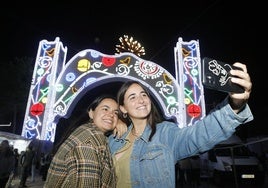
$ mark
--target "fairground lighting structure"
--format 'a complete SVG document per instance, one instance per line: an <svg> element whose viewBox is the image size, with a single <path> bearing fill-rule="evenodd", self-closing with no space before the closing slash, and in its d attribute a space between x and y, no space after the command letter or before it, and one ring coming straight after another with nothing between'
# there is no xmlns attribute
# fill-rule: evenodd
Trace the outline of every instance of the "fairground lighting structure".
<svg viewBox="0 0 268 188"><path fill-rule="evenodd" d="M82 98L84 94L103 84L111 83L119 81L123 82L129 80L137 80L147 87L154 98L157 102L165 118L172 119L178 123L178 127L191 126L197 121L205 116L205 107L204 94L201 76L201 65L199 45L198 40L193 40L186 42L180 37L174 49L174 59L175 77L172 75L163 67L154 62L148 61L139 57L145 53L143 47L131 37L125 36L119 39L122 44L116 46L117 53L113 55L108 55L92 49L86 49L79 52L66 62L67 49L57 36L54 42L45 40L40 41L34 68L25 116L21 135L29 139L36 139L54 142L58 119L64 117L69 117L77 102Z"/></svg>

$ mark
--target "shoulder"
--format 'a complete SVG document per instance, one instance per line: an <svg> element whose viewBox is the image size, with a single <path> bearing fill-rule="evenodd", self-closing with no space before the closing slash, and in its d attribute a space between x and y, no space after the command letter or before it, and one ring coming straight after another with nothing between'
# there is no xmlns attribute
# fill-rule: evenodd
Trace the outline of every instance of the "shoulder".
<svg viewBox="0 0 268 188"><path fill-rule="evenodd" d="M165 136L169 137L174 135L178 135L181 134L181 130L178 125L178 124L175 123L171 121L164 121L162 122L157 124L156 129L157 129L156 134L160 134L162 136L160 137L165 137Z"/></svg>
<svg viewBox="0 0 268 188"><path fill-rule="evenodd" d="M103 145L107 143L107 139L105 135L99 130L95 129L97 128L85 126L84 125L80 127L76 129L76 131L71 134L65 142L64 145L68 145L66 146L68 147L72 146L73 147L85 145L85 146L89 144L92 145Z"/></svg>
<svg viewBox="0 0 268 188"><path fill-rule="evenodd" d="M168 128L177 127L179 126L175 123L174 122L165 120L166 121L163 121L157 124L157 127L162 128L166 128L167 127Z"/></svg>
<svg viewBox="0 0 268 188"><path fill-rule="evenodd" d="M71 135L75 135L79 136L89 134L99 134L103 133L94 126L91 125L93 124L87 123L89 124L84 124L75 129L71 134Z"/></svg>

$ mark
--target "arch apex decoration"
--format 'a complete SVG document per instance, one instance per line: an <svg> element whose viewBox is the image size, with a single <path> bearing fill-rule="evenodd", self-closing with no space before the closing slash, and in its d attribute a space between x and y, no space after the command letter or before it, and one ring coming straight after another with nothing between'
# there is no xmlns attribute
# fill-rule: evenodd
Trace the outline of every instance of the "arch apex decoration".
<svg viewBox="0 0 268 188"><path fill-rule="evenodd" d="M85 92L97 86L107 83L116 81L137 80L147 87L162 111L165 118L169 119L173 119L177 122L179 127L188 126L197 120L203 117L205 113L203 94L203 88L201 83L200 60L198 41L183 42L181 38L174 49L175 55L175 62L176 78L171 75L166 69L155 63L141 58L130 52L125 52L113 55L108 55L92 49L87 49L79 52L75 55L65 64L67 47L64 47L57 36L55 42L49 42L45 40L40 41L27 107L23 127L22 136L29 138L35 138L54 142L57 120L61 117L68 117L72 108Z"/></svg>

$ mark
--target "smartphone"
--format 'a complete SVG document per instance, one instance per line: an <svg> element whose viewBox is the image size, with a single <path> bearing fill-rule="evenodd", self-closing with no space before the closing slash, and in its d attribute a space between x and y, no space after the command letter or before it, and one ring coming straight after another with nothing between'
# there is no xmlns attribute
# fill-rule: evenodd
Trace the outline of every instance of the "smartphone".
<svg viewBox="0 0 268 188"><path fill-rule="evenodd" d="M237 84L231 82L231 79L232 75L230 74L230 70L235 69L237 69L242 70L242 69L221 61L211 58L205 57L203 58L202 59L202 82L204 87L210 89L219 90L217 91L227 92L242 93L244 92L244 88Z"/></svg>

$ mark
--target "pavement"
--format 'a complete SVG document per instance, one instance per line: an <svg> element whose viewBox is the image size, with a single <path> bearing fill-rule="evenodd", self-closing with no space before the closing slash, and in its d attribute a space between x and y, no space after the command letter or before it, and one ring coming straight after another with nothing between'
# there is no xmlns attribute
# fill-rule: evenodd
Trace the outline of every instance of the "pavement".
<svg viewBox="0 0 268 188"><path fill-rule="evenodd" d="M35 179L36 180L32 182L31 179L31 177L28 178L26 184L27 187L32 188L43 188L44 184L44 181L43 181L41 176L36 176ZM10 187L8 188L18 188L19 186L20 180L19 178L15 178L12 182Z"/></svg>
<svg viewBox="0 0 268 188"><path fill-rule="evenodd" d="M227 184L226 185L218 186L214 185L211 181L212 180L206 179L201 179L200 186L196 186L199 188L235 188L235 186L233 186L233 187ZM26 183L27 187L32 188L43 188L44 184L44 180L43 182L41 175L40 177L39 175L35 177L35 181L33 182L31 181L31 177L28 177L27 181ZM19 186L20 179L19 178L15 178L12 182L10 187L8 188L18 188ZM265 180L266 180L264 185L260 186L257 187L261 188L267 188L268 186L268 176L266 176ZM195 186L187 184L186 184L181 187L185 188L195 188ZM248 185L249 186L243 186L243 188L256 188L256 186L252 186Z"/></svg>

